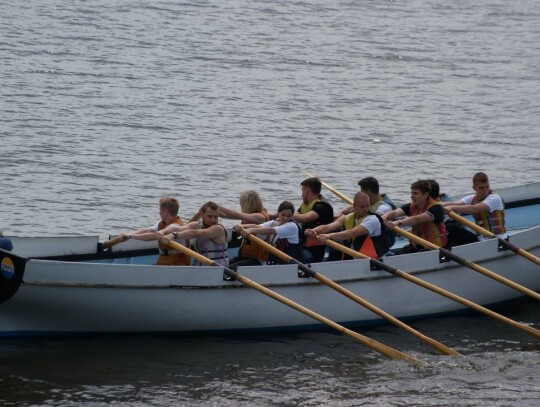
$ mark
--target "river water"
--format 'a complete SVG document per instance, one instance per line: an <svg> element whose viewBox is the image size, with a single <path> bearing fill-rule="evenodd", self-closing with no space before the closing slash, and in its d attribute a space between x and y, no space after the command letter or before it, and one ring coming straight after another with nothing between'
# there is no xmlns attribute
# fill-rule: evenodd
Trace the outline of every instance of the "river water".
<svg viewBox="0 0 540 407"><path fill-rule="evenodd" d="M370 175L378 177L382 190L399 202L407 200L410 183L421 177L436 178L448 194L469 192L473 173L487 171L494 189L540 180L540 154L537 147L540 124L540 4L537 0L493 1L246 1L43 1L0 2L0 172L0 228L10 236L107 235L152 224L158 219L158 199L166 195L180 198L182 216L189 219L207 199L238 208L238 197L244 189L257 189L271 211L285 198L299 204L302 168L318 175L346 195L353 196L358 179ZM417 322L417 327L467 355L458 360L435 356L397 329L386 327L362 332L429 361L429 367L419 368L385 360L345 338L327 332L223 338L84 338L73 340L0 341L0 400L3 405L53 406L287 405L391 406L517 406L534 404L540 396L538 342L497 323L474 315ZM525 300L506 312L510 317L538 326L540 307ZM343 203L329 196L337 208Z"/></svg>

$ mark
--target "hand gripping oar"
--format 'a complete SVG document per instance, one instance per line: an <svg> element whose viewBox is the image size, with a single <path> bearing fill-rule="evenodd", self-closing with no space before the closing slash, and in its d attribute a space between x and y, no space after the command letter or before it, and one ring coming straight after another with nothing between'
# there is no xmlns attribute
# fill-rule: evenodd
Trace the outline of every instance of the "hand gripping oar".
<svg viewBox="0 0 540 407"><path fill-rule="evenodd" d="M250 287L306 315L319 321L344 334L352 338L356 341L392 359L403 360L420 364L421 361L386 345L350 330L325 317L299 304L243 276L227 267L224 267L218 263L190 249L175 242L167 237L163 237L159 240L165 244L196 259L201 263L213 266L223 267L225 273L234 280L238 280L245 285Z"/></svg>
<svg viewBox="0 0 540 407"><path fill-rule="evenodd" d="M500 238L493 233L474 223L452 211L451 210L448 214L451 218L459 222L480 234L490 238L497 238L500 244L504 247L509 249L515 253L533 262L538 265L540 265L540 258L539 258L523 249L516 246L504 239Z"/></svg>
<svg viewBox="0 0 540 407"><path fill-rule="evenodd" d="M330 247L347 254L355 258L369 259L371 264L393 275L404 279L434 292L489 316L497 319L523 331L540 340L540 331L536 329L520 323L497 313L482 306L434 285L405 272L390 266L380 261L371 258L331 240L327 239L325 243Z"/></svg>
<svg viewBox="0 0 540 407"><path fill-rule="evenodd" d="M464 266L469 268L508 286L517 290L538 300L540 300L540 294L537 293L519 284L497 274L475 263L469 261L454 254L447 250L418 237L415 235L395 226L389 225L388 227L398 234L427 248L438 250L445 256ZM352 200L340 193L324 182L321 181L322 185L323 186L341 198L347 203L352 204ZM305 175L312 176L307 171L301 170Z"/></svg>
<svg viewBox="0 0 540 407"><path fill-rule="evenodd" d="M122 235L120 235L116 237L107 241L103 242L102 247L104 249L109 249L113 246L115 245L126 241L125 237Z"/></svg>
<svg viewBox="0 0 540 407"><path fill-rule="evenodd" d="M256 236L242 229L240 234L244 237L261 246L278 257L290 264L296 264L304 272L311 277L316 279L326 285L363 306L372 312L386 319L395 325L406 330L437 350L441 353L447 355L460 356L459 353L439 342L422 334L403 322L389 314L328 278L321 274L313 270L309 267Z"/></svg>
<svg viewBox="0 0 540 407"><path fill-rule="evenodd" d="M458 263L482 274L497 281L540 301L540 294L521 285L513 281L499 275L475 263L469 261L449 251L415 235L389 223L388 222L387 227L396 233L422 246L430 249L439 250L442 254Z"/></svg>

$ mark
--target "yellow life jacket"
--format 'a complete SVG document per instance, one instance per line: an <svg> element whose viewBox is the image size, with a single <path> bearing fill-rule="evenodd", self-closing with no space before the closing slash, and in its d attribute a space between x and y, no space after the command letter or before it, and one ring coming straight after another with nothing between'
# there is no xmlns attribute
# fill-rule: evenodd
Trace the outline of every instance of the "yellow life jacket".
<svg viewBox="0 0 540 407"><path fill-rule="evenodd" d="M369 234L359 236L355 237L352 241L347 242L352 249L357 251L374 259L378 259L380 257L375 247L375 244L372 238ZM353 212L348 214L344 222L344 226L345 230L350 230L359 225L360 225L367 215L360 218L356 218L356 214Z"/></svg>
<svg viewBox="0 0 540 407"><path fill-rule="evenodd" d="M320 203L328 206L332 208L330 204L317 198L312 201L308 204L304 203L301 204L299 210L300 214L305 214L313 210L316 204ZM303 236L305 239L304 243L305 247L324 246L324 243L322 243L316 238L309 236L307 237ZM321 219L315 220L317 221L307 222L302 225L303 230L312 229L322 224ZM333 208L332 213L333 215Z"/></svg>

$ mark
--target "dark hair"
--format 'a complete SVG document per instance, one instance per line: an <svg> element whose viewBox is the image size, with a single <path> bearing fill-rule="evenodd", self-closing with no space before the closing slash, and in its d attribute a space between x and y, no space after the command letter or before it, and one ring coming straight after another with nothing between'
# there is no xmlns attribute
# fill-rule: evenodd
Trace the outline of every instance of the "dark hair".
<svg viewBox="0 0 540 407"><path fill-rule="evenodd" d="M438 199L440 196L440 189L439 185L437 181L433 179L427 179L429 180L425 180L429 183L431 190L429 194L431 198L436 199Z"/></svg>
<svg viewBox="0 0 540 407"><path fill-rule="evenodd" d="M308 187L314 194L319 195L320 195L322 186L322 184L321 180L317 177L311 177L302 181L300 185Z"/></svg>
<svg viewBox="0 0 540 407"><path fill-rule="evenodd" d="M485 173L481 172L477 172L473 177L473 185L477 185L476 184L489 182L488 180L488 176Z"/></svg>
<svg viewBox="0 0 540 407"><path fill-rule="evenodd" d="M371 192L375 194L379 194L379 184L376 178L372 177L366 177L358 181L358 186L359 184L360 188L366 191Z"/></svg>
<svg viewBox="0 0 540 407"><path fill-rule="evenodd" d="M218 210L218 206L215 202L211 201L207 201L201 208L200 210L203 214L204 213L208 210L206 209L217 210Z"/></svg>
<svg viewBox="0 0 540 407"><path fill-rule="evenodd" d="M295 210L294 206L291 202L287 201L283 201L279 206L277 211L278 213L284 210L286 210L290 209L294 215Z"/></svg>
<svg viewBox="0 0 540 407"><path fill-rule="evenodd" d="M411 189L415 189L421 191L422 193L426 193L430 194L431 190L431 188L430 183L426 180L418 180L411 185Z"/></svg>

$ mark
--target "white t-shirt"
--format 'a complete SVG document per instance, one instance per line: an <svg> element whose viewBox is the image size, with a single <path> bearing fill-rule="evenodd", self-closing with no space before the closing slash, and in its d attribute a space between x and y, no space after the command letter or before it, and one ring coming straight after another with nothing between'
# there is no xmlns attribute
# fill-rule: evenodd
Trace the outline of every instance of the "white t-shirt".
<svg viewBox="0 0 540 407"><path fill-rule="evenodd" d="M492 212L496 210L504 210L504 204L500 196L496 194L491 193L481 202L484 203L489 207L489 211ZM466 205L471 205L472 201L476 194L472 194L465 197L460 200L462 202ZM496 236L503 239L506 239L507 235L506 233L496 235ZM483 235L479 235L478 238L480 240L486 240L489 238Z"/></svg>
<svg viewBox="0 0 540 407"><path fill-rule="evenodd" d="M503 210L504 206L503 202L499 195L491 193L481 202L484 203L489 207L489 211L492 212L496 210ZM472 201L476 194L472 194L460 199L466 205L471 205Z"/></svg>
<svg viewBox="0 0 540 407"><path fill-rule="evenodd" d="M272 227L276 230L276 235L278 238L287 239L291 244L295 244L299 243L299 235L298 226L293 222L288 222L282 225L278 225L277 221L268 221L261 224L260 227Z"/></svg>
<svg viewBox="0 0 540 407"><path fill-rule="evenodd" d="M362 226L368 230L368 234L372 237L380 236L381 234L381 225L376 215L369 215L364 218L360 224Z"/></svg>
<svg viewBox="0 0 540 407"><path fill-rule="evenodd" d="M383 203L379 205L375 211L381 215L382 215L392 210L392 208L388 203L384 202Z"/></svg>

